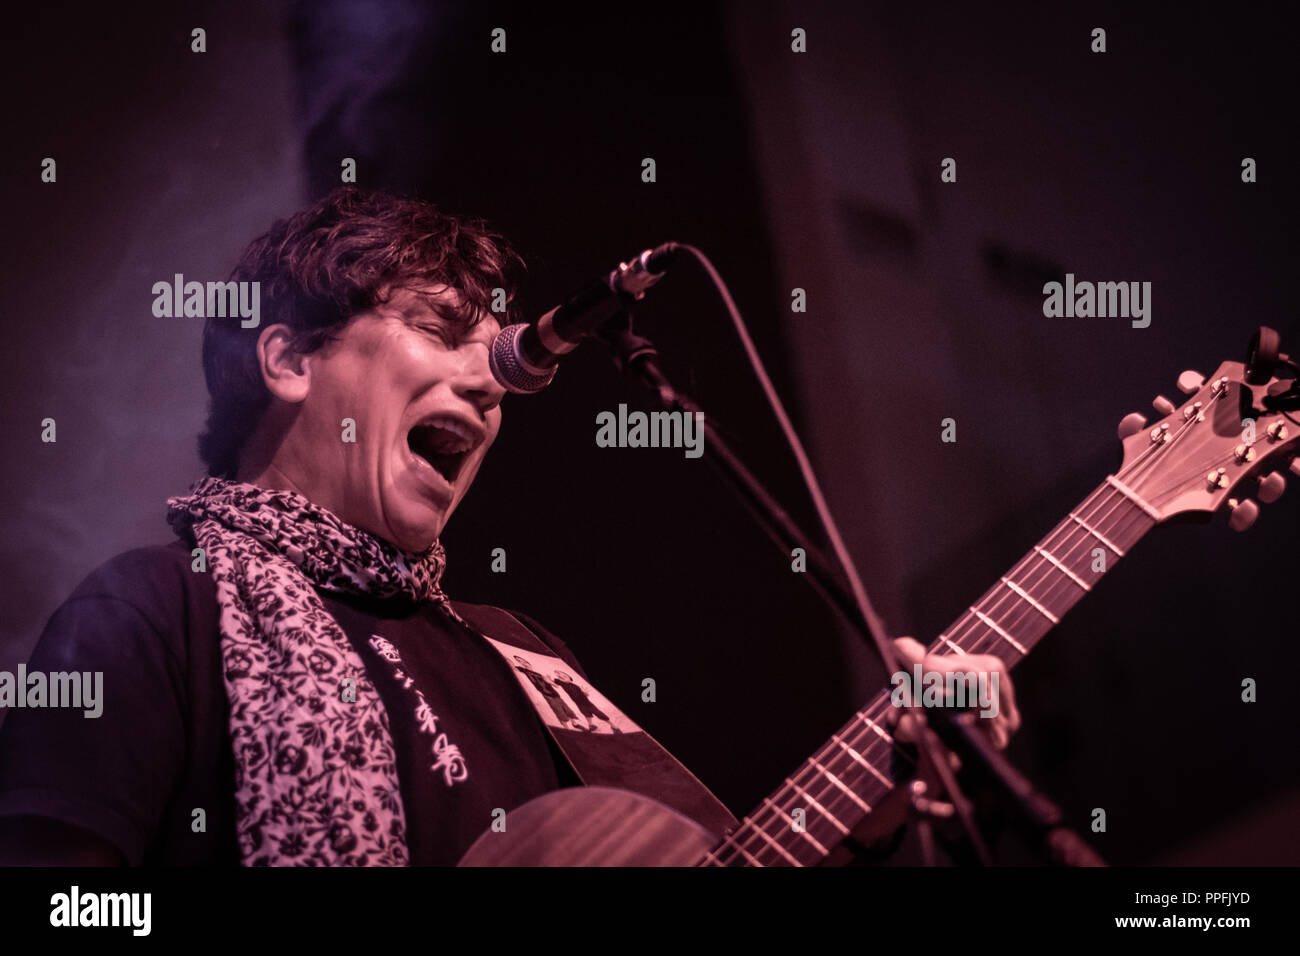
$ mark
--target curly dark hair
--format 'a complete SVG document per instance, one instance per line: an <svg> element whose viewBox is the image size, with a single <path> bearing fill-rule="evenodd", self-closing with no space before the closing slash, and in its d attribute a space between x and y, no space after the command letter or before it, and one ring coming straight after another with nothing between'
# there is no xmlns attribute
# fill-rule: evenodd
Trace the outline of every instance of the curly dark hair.
<svg viewBox="0 0 1300 956"><path fill-rule="evenodd" d="M265 325L282 323L294 330L294 349L308 355L332 340L356 316L384 303L399 287L449 285L460 293L461 309L446 317L470 327L490 313L495 288L505 289L506 314L496 316L502 326L517 320L514 299L524 260L484 220L445 213L427 201L349 186L339 187L311 206L277 223L247 246L230 277L234 281L260 282L261 327L244 329L238 321L209 317L204 328L202 359L210 403L205 429L198 442L200 455L213 477L235 478L241 451L271 399L258 367L256 339Z"/></svg>

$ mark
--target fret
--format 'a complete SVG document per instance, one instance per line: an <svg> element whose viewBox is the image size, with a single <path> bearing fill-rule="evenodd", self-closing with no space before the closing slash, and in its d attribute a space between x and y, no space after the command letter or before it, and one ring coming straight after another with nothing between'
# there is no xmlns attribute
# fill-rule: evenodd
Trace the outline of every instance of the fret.
<svg viewBox="0 0 1300 956"><path fill-rule="evenodd" d="M989 617L972 606L969 610L973 613L985 624L998 634L1002 639L1008 643L1023 656L1029 653L1023 646Z"/></svg>
<svg viewBox="0 0 1300 956"><path fill-rule="evenodd" d="M799 867L804 866L769 835L763 827L754 825L753 818L746 818L746 820L762 839L775 849L794 866ZM764 798L764 803L776 811L778 819L783 817L782 811L768 798Z"/></svg>
<svg viewBox="0 0 1300 956"><path fill-rule="evenodd" d="M966 652L1000 652L1009 665L1018 659L1002 646L1010 643L1022 657L1092 588L1081 574L1092 573L1093 548L1087 546L1094 540L1103 540L1109 550L1119 557L1155 523L1125 496L1104 485L1043 539L998 585L991 589L936 643L951 648L955 642ZM1064 591L1059 585L1069 581Z"/></svg>
<svg viewBox="0 0 1300 956"><path fill-rule="evenodd" d="M1139 506L1155 521L1159 521L1161 517L1157 510L1130 488L1116 477L1112 475L1107 477L1107 483L1119 490L1124 496Z"/></svg>
<svg viewBox="0 0 1300 956"><path fill-rule="evenodd" d="M792 787L808 800L818 811L822 818L828 821L841 831L842 835L847 836L850 831L829 811L802 787L792 781L794 780L787 780L787 785Z"/></svg>
<svg viewBox="0 0 1300 956"><path fill-rule="evenodd" d="M1049 631L1052 624L1013 591L1005 588L1000 583L983 595L949 630L964 653L994 653L1002 656L1006 662L1015 662L1027 654L1030 646ZM1051 596L1044 594L1039 603L1052 600ZM937 650L940 645L937 641L932 650Z"/></svg>
<svg viewBox="0 0 1300 956"><path fill-rule="evenodd" d="M872 808L852 789L844 784L840 778L814 759L810 759L810 763L821 773L843 792L846 796L858 806L864 815L871 812Z"/></svg>
<svg viewBox="0 0 1300 956"><path fill-rule="evenodd" d="M1030 563L1017 575L1018 582L1042 608L1056 618L1056 622L1044 623L1043 634L1055 626L1092 587L1080 588L1078 582L1086 583L1084 574L1092 575L1094 579L1099 575L1091 570L1092 559L1090 551L1083 555L1062 555L1061 564L1069 573L1065 573L1055 564L1048 562L1035 552L1027 559ZM1066 561L1077 561L1077 570L1064 563ZM1027 635L1028 639L1034 642L1040 635ZM1035 610L1035 615L1043 616Z"/></svg>
<svg viewBox="0 0 1300 956"><path fill-rule="evenodd" d="M1011 667L1027 654L1092 587L1094 580L1114 565L1112 561L1094 570L1094 542L1100 542L1113 556L1122 557L1159 519L1157 512L1130 487L1111 475L972 606L929 647L929 652L996 653ZM822 837L830 843L835 830L844 836L893 789L894 739L879 723L892 708L887 688L850 720L806 764L720 844L703 862L721 865L764 865L747 846L757 837L775 849L790 865L804 866L765 830L779 821L782 833L793 829L778 803L797 793L819 812ZM808 823L800 832L805 839L790 846L828 856L825 844L808 832Z"/></svg>
<svg viewBox="0 0 1300 956"><path fill-rule="evenodd" d="M762 867L765 865L741 846L737 845L734 848L738 850L748 861L751 866Z"/></svg>
<svg viewBox="0 0 1300 956"><path fill-rule="evenodd" d="M838 734L832 734L832 740L842 748L856 761L874 775L886 786L892 788L894 782L883 774L872 764L854 749L844 742Z"/></svg>
<svg viewBox="0 0 1300 956"><path fill-rule="evenodd" d="M1005 576L1000 579L1005 585L1047 618L1054 625L1059 623L1059 619L1018 585Z"/></svg>
<svg viewBox="0 0 1300 956"><path fill-rule="evenodd" d="M866 716L864 712L859 712L857 718L868 725L872 730L888 743L893 743L893 738L876 723Z"/></svg>
<svg viewBox="0 0 1300 956"><path fill-rule="evenodd" d="M1070 512L1070 518L1072 519L1105 545L1112 551L1119 556L1123 556L1125 552L1089 525L1073 512Z"/></svg>
<svg viewBox="0 0 1300 956"><path fill-rule="evenodd" d="M1036 544L1034 550L1071 579L1085 592L1091 591L1091 586L1081 579L1049 552Z"/></svg>
<svg viewBox="0 0 1300 956"><path fill-rule="evenodd" d="M815 823L833 825L834 831L822 825L823 835L827 843L833 847L849 834L849 829L842 823L812 795L792 780L787 780L784 786L793 787L821 816L815 817L805 805L800 808L803 812L803 830L794 830L793 811L788 814L781 832L796 832L818 847L822 847L822 840L816 839L813 828ZM836 834L835 829L841 831Z"/></svg>
<svg viewBox="0 0 1300 956"><path fill-rule="evenodd" d="M786 839L788 834L794 833L804 837L821 856L828 855L829 851L809 831L806 809L803 829L795 829L793 813L784 811L768 797L763 801L777 813L777 818L771 822L779 822L780 826L773 836L773 840ZM787 786L791 782L787 781Z"/></svg>

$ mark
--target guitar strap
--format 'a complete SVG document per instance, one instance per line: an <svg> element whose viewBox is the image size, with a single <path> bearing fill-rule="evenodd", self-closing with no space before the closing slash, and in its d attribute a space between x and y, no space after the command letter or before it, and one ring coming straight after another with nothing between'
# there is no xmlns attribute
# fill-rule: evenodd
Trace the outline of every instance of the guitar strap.
<svg viewBox="0 0 1300 956"><path fill-rule="evenodd" d="M738 825L733 815L686 767L607 699L517 618L498 607L453 603L456 613L504 658L562 754L584 785L622 788L650 797L685 815L718 836Z"/></svg>

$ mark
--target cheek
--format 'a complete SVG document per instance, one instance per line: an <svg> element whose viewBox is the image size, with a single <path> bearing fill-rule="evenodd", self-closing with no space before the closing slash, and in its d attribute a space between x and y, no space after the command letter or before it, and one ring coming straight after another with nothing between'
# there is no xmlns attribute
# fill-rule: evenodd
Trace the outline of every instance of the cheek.
<svg viewBox="0 0 1300 956"><path fill-rule="evenodd" d="M342 440L346 432L354 432L356 444L369 450L381 450L389 445L406 409L401 390L391 376L382 373L382 369L372 367L369 371L360 370L355 378L342 382L317 409L314 423L323 439L335 441Z"/></svg>
<svg viewBox="0 0 1300 956"><path fill-rule="evenodd" d="M478 451L475 464L476 471L486 458L495 442L499 432L499 421L496 425L489 425L488 435L483 445Z"/></svg>
<svg viewBox="0 0 1300 956"><path fill-rule="evenodd" d="M343 410L342 404L336 392L306 406L304 410L309 437L313 444L322 450L329 449L337 442L342 448L342 442L345 437L343 419L351 416Z"/></svg>
<svg viewBox="0 0 1300 956"><path fill-rule="evenodd" d="M392 377L398 387L415 388L423 387L432 378L445 378L454 373L459 364L457 358L431 334L403 327L394 336L381 360L386 373Z"/></svg>
<svg viewBox="0 0 1300 956"><path fill-rule="evenodd" d="M485 455L491 448L499 434L501 423L501 419L498 412L494 418L489 414L487 421L487 437L482 449Z"/></svg>
<svg viewBox="0 0 1300 956"><path fill-rule="evenodd" d="M352 418L360 427L364 416L364 405L368 398L369 391L358 386L365 380L354 366L336 363L318 373L306 406L311 416L313 427L333 432L336 436L342 433L344 418Z"/></svg>
<svg viewBox="0 0 1300 956"><path fill-rule="evenodd" d="M461 495L468 491L468 487L476 478L495 438L496 431L490 427L488 437L484 443L476 452L474 457L467 465L462 474L461 479L458 483L461 487Z"/></svg>
<svg viewBox="0 0 1300 956"><path fill-rule="evenodd" d="M470 464L470 466L466 472L466 475L469 480L473 480L478 474L490 448L491 442L488 441L478 450Z"/></svg>

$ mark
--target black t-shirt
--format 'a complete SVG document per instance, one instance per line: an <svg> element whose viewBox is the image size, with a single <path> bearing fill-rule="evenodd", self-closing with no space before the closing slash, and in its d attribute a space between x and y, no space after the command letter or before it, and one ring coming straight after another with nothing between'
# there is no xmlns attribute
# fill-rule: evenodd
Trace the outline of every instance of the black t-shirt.
<svg viewBox="0 0 1300 956"><path fill-rule="evenodd" d="M101 716L92 719L76 708L12 709L0 730L0 815L33 814L84 827L116 846L130 864L192 865L239 864L234 799L235 780L214 581L210 574L192 572L189 546L180 542L125 552L93 571L48 621L26 672L103 672ZM547 791L579 783L500 654L477 635L434 608L396 601L345 598L318 591L326 609L339 621L385 703L395 747L411 862L415 865L452 865L492 822L494 809L510 810ZM434 756L430 731L417 720L417 699L369 640L376 634L397 648L404 670L429 703L443 747L457 747L465 777ZM568 648L529 619L516 615L562 659L583 673ZM197 808L204 811L206 832L194 832Z"/></svg>

